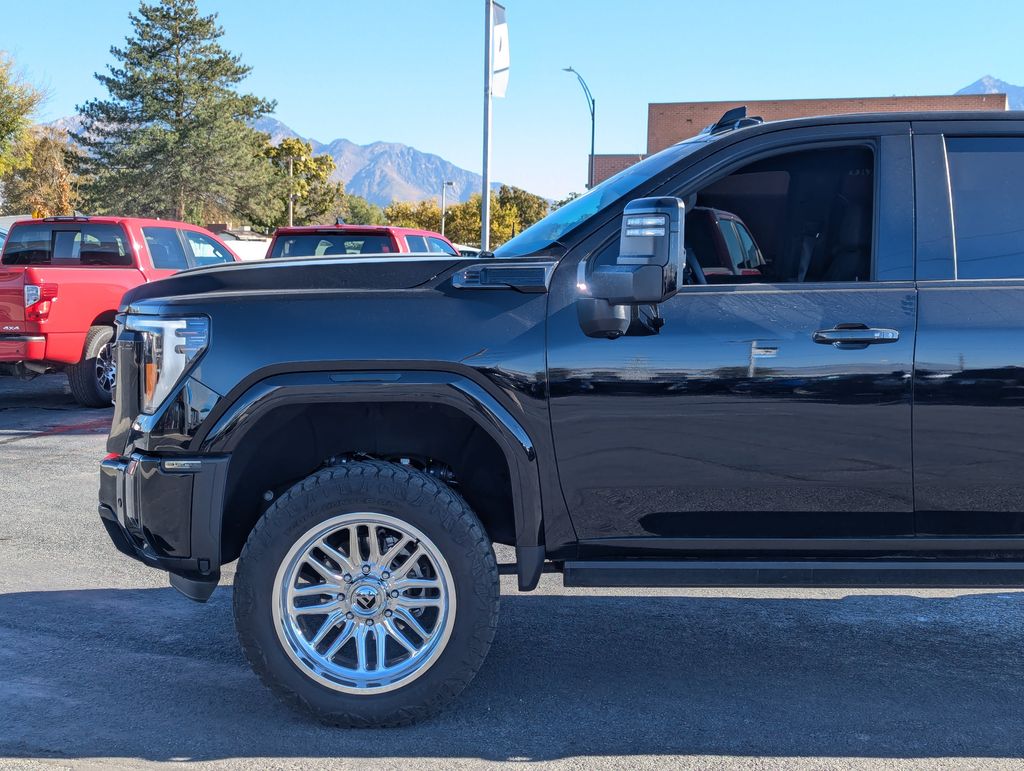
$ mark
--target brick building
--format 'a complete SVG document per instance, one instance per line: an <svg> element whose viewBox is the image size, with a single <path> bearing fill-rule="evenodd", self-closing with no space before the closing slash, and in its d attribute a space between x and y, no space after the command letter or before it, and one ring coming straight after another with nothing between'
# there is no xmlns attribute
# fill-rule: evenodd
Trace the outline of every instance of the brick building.
<svg viewBox="0 0 1024 771"><path fill-rule="evenodd" d="M645 157L699 133L703 128L716 122L727 110L746 104L750 116L759 116L768 121L825 115L874 112L945 111L999 111L1009 109L1006 94L963 95L808 99L656 103L649 104L646 154L597 154L594 159L595 184L630 166Z"/></svg>

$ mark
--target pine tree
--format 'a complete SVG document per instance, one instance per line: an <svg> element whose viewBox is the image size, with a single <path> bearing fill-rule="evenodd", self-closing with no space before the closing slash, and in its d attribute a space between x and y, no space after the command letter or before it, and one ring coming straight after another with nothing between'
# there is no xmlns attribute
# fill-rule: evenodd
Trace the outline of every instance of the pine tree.
<svg viewBox="0 0 1024 771"><path fill-rule="evenodd" d="M255 210L264 205L274 209L278 204L267 195L261 200L262 181L268 181L273 171L264 154L265 136L249 127L252 121L274 110L274 103L237 90L251 69L219 44L224 29L217 24L216 15L202 16L194 0L160 0L154 3L141 2L138 13L129 15L134 30L123 48L110 49L117 63L96 77L109 93L109 98L93 100L79 108L83 124L73 137L84 150L81 168L84 180L82 192L87 207L97 212L166 217L199 222L207 215Z"/></svg>

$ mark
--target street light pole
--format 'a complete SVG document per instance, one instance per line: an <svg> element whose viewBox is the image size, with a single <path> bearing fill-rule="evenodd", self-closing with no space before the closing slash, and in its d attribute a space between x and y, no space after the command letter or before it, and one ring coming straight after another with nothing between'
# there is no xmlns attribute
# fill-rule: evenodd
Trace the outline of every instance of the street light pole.
<svg viewBox="0 0 1024 771"><path fill-rule="evenodd" d="M288 197L288 223L289 227L292 227L294 223L294 201L295 197L293 187L293 168L294 158L289 155L288 160L289 194Z"/></svg>
<svg viewBox="0 0 1024 771"><path fill-rule="evenodd" d="M484 59L484 115L481 213L481 250L489 252L490 246L490 164L491 152L490 148L492 88L493 80L493 58L492 49L494 36L493 23L493 0L485 0L485 36Z"/></svg>
<svg viewBox="0 0 1024 771"><path fill-rule="evenodd" d="M594 154L595 150L596 108L595 109L596 102L587 84L581 75L570 66L562 70L576 75L586 97L591 117L591 140L588 173L588 189L594 187Z"/></svg>
<svg viewBox="0 0 1024 771"><path fill-rule="evenodd" d="M446 189L449 187L454 187L454 181L443 181L441 189L441 208L440 233L443 237L445 234L446 204Z"/></svg>

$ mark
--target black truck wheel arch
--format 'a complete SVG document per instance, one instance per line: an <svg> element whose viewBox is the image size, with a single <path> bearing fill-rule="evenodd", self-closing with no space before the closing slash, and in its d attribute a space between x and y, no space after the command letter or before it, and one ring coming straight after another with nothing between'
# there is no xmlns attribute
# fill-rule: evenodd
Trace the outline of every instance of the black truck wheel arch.
<svg viewBox="0 0 1024 771"><path fill-rule="evenodd" d="M418 370L340 371L291 372L272 375L250 386L223 411L207 433L196 437L193 447L203 455L228 455L261 420L277 407L299 404L346 404L394 402L442 404L454 408L468 417L498 444L507 462L512 492L519 589L525 591L535 588L541 573L545 554L541 492L536 451L530 436L510 412L478 383L456 373Z"/></svg>

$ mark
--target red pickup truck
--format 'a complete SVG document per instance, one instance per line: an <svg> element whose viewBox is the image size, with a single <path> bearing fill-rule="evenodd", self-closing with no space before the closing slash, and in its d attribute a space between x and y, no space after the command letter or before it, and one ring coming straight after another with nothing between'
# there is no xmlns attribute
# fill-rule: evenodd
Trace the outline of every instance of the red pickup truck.
<svg viewBox="0 0 1024 771"><path fill-rule="evenodd" d="M112 217L57 217L38 220L22 220L12 224L0 257L0 374L28 376L65 369L74 398L83 406L109 406L116 372L112 352L114 317L124 292L142 283L159 279L184 269L238 260L231 250L212 233L190 224L164 220Z"/></svg>

